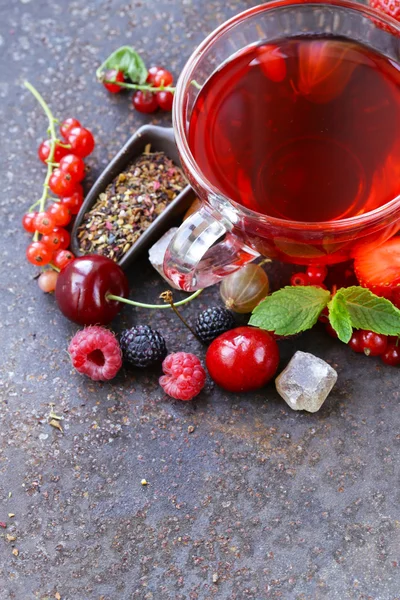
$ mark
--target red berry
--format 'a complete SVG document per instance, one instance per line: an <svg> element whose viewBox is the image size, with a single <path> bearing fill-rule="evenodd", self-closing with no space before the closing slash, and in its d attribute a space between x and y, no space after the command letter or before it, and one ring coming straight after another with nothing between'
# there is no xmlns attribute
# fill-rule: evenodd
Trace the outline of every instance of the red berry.
<svg viewBox="0 0 400 600"><path fill-rule="evenodd" d="M156 95L150 92L136 91L132 98L133 107L138 111L142 113L151 113L158 109L158 104Z"/></svg>
<svg viewBox="0 0 400 600"><path fill-rule="evenodd" d="M156 94L158 104L161 109L165 111L171 111L173 104L173 99L174 97L172 93L170 92L165 91L161 91Z"/></svg>
<svg viewBox="0 0 400 600"><path fill-rule="evenodd" d="M160 68L154 76L153 80L154 80L153 86L158 87L162 87L160 86L167 87L173 84L173 76L168 70L161 68Z"/></svg>
<svg viewBox="0 0 400 600"><path fill-rule="evenodd" d="M322 311L318 319L321 322L327 324L325 323L329 323L329 311L327 307L325 307Z"/></svg>
<svg viewBox="0 0 400 600"><path fill-rule="evenodd" d="M77 215L83 203L83 199L81 191L75 191L71 196L67 197L61 199L61 204L66 205L72 215Z"/></svg>
<svg viewBox="0 0 400 600"><path fill-rule="evenodd" d="M57 168L53 172L50 178L49 182L49 186L51 190L55 195L63 197L64 196L69 196L73 193L75 188L76 182L70 173L65 172Z"/></svg>
<svg viewBox="0 0 400 600"><path fill-rule="evenodd" d="M146 82L154 86L154 80L155 76L161 68L162 67L157 66L153 66L149 68L147 77Z"/></svg>
<svg viewBox="0 0 400 600"><path fill-rule="evenodd" d="M368 288L374 293L391 299L392 292L400 283L400 237L396 236L382 244L363 252L356 256L354 263L354 267L357 278L361 285Z"/></svg>
<svg viewBox="0 0 400 600"><path fill-rule="evenodd" d="M73 118L68 118L62 122L60 126L60 130L61 134L64 138L66 138L71 129L75 127L81 127L81 125L79 121ZM69 153L69 150L67 148L66 153Z"/></svg>
<svg viewBox="0 0 400 600"><path fill-rule="evenodd" d="M327 276L328 272L326 265L321 267L311 265L307 267L306 274L310 282L310 285L322 285L325 280Z"/></svg>
<svg viewBox="0 0 400 600"><path fill-rule="evenodd" d="M46 245L41 242L32 242L28 247L26 252L26 256L29 262L35 265L39 266L43 266L49 263L52 257L52 252Z"/></svg>
<svg viewBox="0 0 400 600"><path fill-rule="evenodd" d="M361 337L361 341L363 349L364 354L368 356L378 356L383 354L386 350L388 342L387 337L381 334L378 334L371 331L362 331Z"/></svg>
<svg viewBox="0 0 400 600"><path fill-rule="evenodd" d="M39 288L44 292L47 293L53 292L55 289L58 276L57 272L53 270L46 270L39 276L38 281Z"/></svg>
<svg viewBox="0 0 400 600"><path fill-rule="evenodd" d="M39 147L38 152L39 159L46 164L47 159L49 158L50 152L50 145L52 141L48 140L43 141ZM61 147L56 141L55 153L54 151L53 162L59 162L63 156L69 153L68 149Z"/></svg>
<svg viewBox="0 0 400 600"><path fill-rule="evenodd" d="M362 334L362 330L354 330L351 338L348 344L349 346L354 352L359 353L363 353L364 349L363 350Z"/></svg>
<svg viewBox="0 0 400 600"><path fill-rule="evenodd" d="M51 233L43 235L40 241L50 248L51 251L54 252L60 248L60 238L53 230Z"/></svg>
<svg viewBox="0 0 400 600"><path fill-rule="evenodd" d="M67 206L59 202L56 202L48 207L48 212L54 218L55 225L59 226L63 226L68 225L71 220L71 214Z"/></svg>
<svg viewBox="0 0 400 600"><path fill-rule="evenodd" d="M106 297L108 293L127 298L129 291L128 280L120 267L109 258L98 255L89 255L77 258L65 267L61 272L57 281L56 294L56 300L61 311L68 319L84 325L99 324L107 324L116 316L123 306L121 302L110 300Z"/></svg>
<svg viewBox="0 0 400 600"><path fill-rule="evenodd" d="M274 375L278 367L279 359L279 350L276 342L268 332L252 327L239 327L223 334L214 340L209 347L206 356L206 365L212 379L219 385L229 391L238 392L255 390L265 385Z"/></svg>
<svg viewBox="0 0 400 600"><path fill-rule="evenodd" d="M182 352L167 355L162 364L165 375L159 378L159 382L165 393L175 399L187 401L198 395L205 385L206 377L205 371L201 364L200 360L193 354Z"/></svg>
<svg viewBox="0 0 400 600"><path fill-rule="evenodd" d="M71 146L70 152L82 158L88 156L93 150L95 146L95 141L93 136L91 132L85 128L79 127L73 127L68 133L66 137L68 142Z"/></svg>
<svg viewBox="0 0 400 600"><path fill-rule="evenodd" d="M37 214L36 212L32 212L25 214L22 219L22 225L26 232L33 233L35 232L34 219Z"/></svg>
<svg viewBox="0 0 400 600"><path fill-rule="evenodd" d="M62 249L66 249L69 247L70 243L70 235L68 231L61 227L57 226L58 227L55 227L52 233L58 237L60 241L60 245L59 248Z"/></svg>
<svg viewBox="0 0 400 600"><path fill-rule="evenodd" d="M306 286L310 285L310 282L306 274L301 272L300 272L293 274L290 281L292 286Z"/></svg>
<svg viewBox="0 0 400 600"><path fill-rule="evenodd" d="M62 271L67 265L75 259L74 255L71 251L63 249L59 249L53 254L52 263L53 265Z"/></svg>
<svg viewBox="0 0 400 600"><path fill-rule="evenodd" d="M47 234L51 232L54 228L56 224L53 217L47 212L41 212L36 214L33 221L34 229L35 230L42 234Z"/></svg>
<svg viewBox="0 0 400 600"><path fill-rule="evenodd" d="M273 82L280 82L285 79L287 72L285 58L278 46L270 45L262 45L257 48L257 58L260 64L260 67L265 76Z"/></svg>
<svg viewBox="0 0 400 600"><path fill-rule="evenodd" d="M397 345L397 343L389 343L385 351L381 356L381 360L386 364L393 366L400 366L400 345Z"/></svg>
<svg viewBox="0 0 400 600"><path fill-rule="evenodd" d="M114 378L122 366L122 353L118 342L113 333L103 327L93 326L84 329L75 334L70 343L68 349L73 366L78 372L86 375L96 381L105 381Z"/></svg>
<svg viewBox="0 0 400 600"><path fill-rule="evenodd" d="M59 169L64 172L70 174L72 178L75 182L80 182L84 178L85 174L85 164L82 158L73 154L68 154L61 159L59 165Z"/></svg>
<svg viewBox="0 0 400 600"><path fill-rule="evenodd" d="M125 78L123 72L119 70L107 70L103 75L104 82L103 83L104 87L111 93L118 93L124 88L114 83L107 83L104 81L111 81L124 82Z"/></svg>
<svg viewBox="0 0 400 600"><path fill-rule="evenodd" d="M400 308L400 284L393 288L391 298L392 303L398 308Z"/></svg>
<svg viewBox="0 0 400 600"><path fill-rule="evenodd" d="M327 323L325 327L327 333L333 338L338 338L338 335L336 331L332 326L330 323Z"/></svg>

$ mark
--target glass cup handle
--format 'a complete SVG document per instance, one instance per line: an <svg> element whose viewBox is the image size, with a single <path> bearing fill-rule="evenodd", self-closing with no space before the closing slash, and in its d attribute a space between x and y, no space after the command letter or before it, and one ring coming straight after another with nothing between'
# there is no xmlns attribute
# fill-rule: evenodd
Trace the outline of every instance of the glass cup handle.
<svg viewBox="0 0 400 600"><path fill-rule="evenodd" d="M192 291L213 285L223 278L259 256L255 250L249 247L225 225L219 213L208 207L204 206L184 221L169 244L164 259L163 269L166 277L183 290Z"/></svg>

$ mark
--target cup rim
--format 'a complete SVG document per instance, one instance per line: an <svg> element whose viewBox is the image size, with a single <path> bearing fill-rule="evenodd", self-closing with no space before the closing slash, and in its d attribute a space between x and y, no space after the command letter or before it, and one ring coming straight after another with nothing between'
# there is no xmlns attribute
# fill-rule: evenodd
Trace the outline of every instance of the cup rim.
<svg viewBox="0 0 400 600"><path fill-rule="evenodd" d="M361 224L372 223L389 214L400 206L400 194L385 204L371 211L356 216L334 221L320 221L316 222L287 220L262 214L245 207L229 198L224 194L206 178L200 169L189 147L185 130L184 113L186 97L186 89L191 79L191 74L204 53L220 35L227 32L238 23L258 13L290 6L309 4L317 7L329 5L349 9L372 18L398 32L400 37L400 23L393 18L370 7L351 0L270 0L269 2L252 7L239 13L223 23L208 35L194 51L186 63L177 82L173 107L173 124L179 153L183 164L194 180L199 182L199 187L209 195L227 199L232 206L251 218L256 218L274 226L294 229L325 230L334 230L350 228Z"/></svg>

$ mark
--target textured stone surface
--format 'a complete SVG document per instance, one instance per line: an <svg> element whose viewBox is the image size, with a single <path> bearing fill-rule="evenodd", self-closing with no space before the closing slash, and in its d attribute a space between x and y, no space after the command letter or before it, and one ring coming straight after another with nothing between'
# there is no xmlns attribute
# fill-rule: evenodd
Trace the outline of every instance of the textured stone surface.
<svg viewBox="0 0 400 600"><path fill-rule="evenodd" d="M170 402L158 386L159 371L123 370L113 383L96 384L72 371L66 350L69 341L78 328L59 314L52 297L41 294L24 255L28 239L19 226L21 214L39 194L44 166L36 159L36 147L45 134L46 120L30 95L20 85L26 77L37 86L60 117L76 116L95 132L98 147L88 161L91 168L86 190L134 129L149 119L132 112L128 95L112 96L94 83L94 67L112 50L124 42L134 44L149 62L165 64L177 75L194 46L226 17L256 3L248 0L130 0L0 0L0 142L1 150L0 239L0 521L7 521L8 529L0 532L17 537L12 543L0 537L0 600L46 600L61 596L62 600L327 600L394 600L400 596L399 451L400 443L399 372L375 359L356 354L325 334L323 327L281 345L283 367L297 349L314 353L330 363L339 373L338 383L318 414L291 411L278 396L272 383L260 392L246 395L227 394L210 384L193 403ZM170 351L191 350L204 359L204 350L168 311L150 313L126 308L114 325L116 332L135 323L145 323L164 332ZM130 272L132 298L154 302L166 286L144 257ZM204 293L195 304L181 310L193 322L196 313L219 300L216 287ZM50 402L62 417L63 433L48 425ZM154 120L169 123L169 115L157 115Z"/></svg>
<svg viewBox="0 0 400 600"><path fill-rule="evenodd" d="M310 353L297 351L291 359L287 366L275 380L276 388L279 394L293 410L304 410L313 413L319 410L334 386L337 380L337 373L328 363Z"/></svg>

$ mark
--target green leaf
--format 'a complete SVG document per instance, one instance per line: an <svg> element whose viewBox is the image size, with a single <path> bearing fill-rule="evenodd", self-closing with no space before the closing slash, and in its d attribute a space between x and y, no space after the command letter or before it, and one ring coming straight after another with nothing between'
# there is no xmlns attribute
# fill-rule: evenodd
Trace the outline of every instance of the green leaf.
<svg viewBox="0 0 400 600"><path fill-rule="evenodd" d="M329 320L331 325L338 335L338 338L343 342L347 344L350 340L353 332L351 318L346 305L346 301L341 291L338 291L329 303L328 305L329 313Z"/></svg>
<svg viewBox="0 0 400 600"><path fill-rule="evenodd" d="M280 289L264 299L253 311L249 324L270 331L275 331L276 334L285 336L295 334L310 328L316 323L321 312L325 307L329 301L330 295L329 291L317 287L309 286L291 286Z"/></svg>
<svg viewBox="0 0 400 600"><path fill-rule="evenodd" d="M400 335L400 310L395 307L389 300L377 296L367 289L357 286L353 286L348 288L341 288L339 292L345 301L347 310L350 317L352 326L358 329L363 329L368 330L385 335Z"/></svg>
<svg viewBox="0 0 400 600"><path fill-rule="evenodd" d="M131 46L122 46L112 53L96 71L97 78L101 80L105 71L110 70L119 70L123 72L126 77L130 79L134 83L143 85L146 81L148 73L144 62L138 53Z"/></svg>

